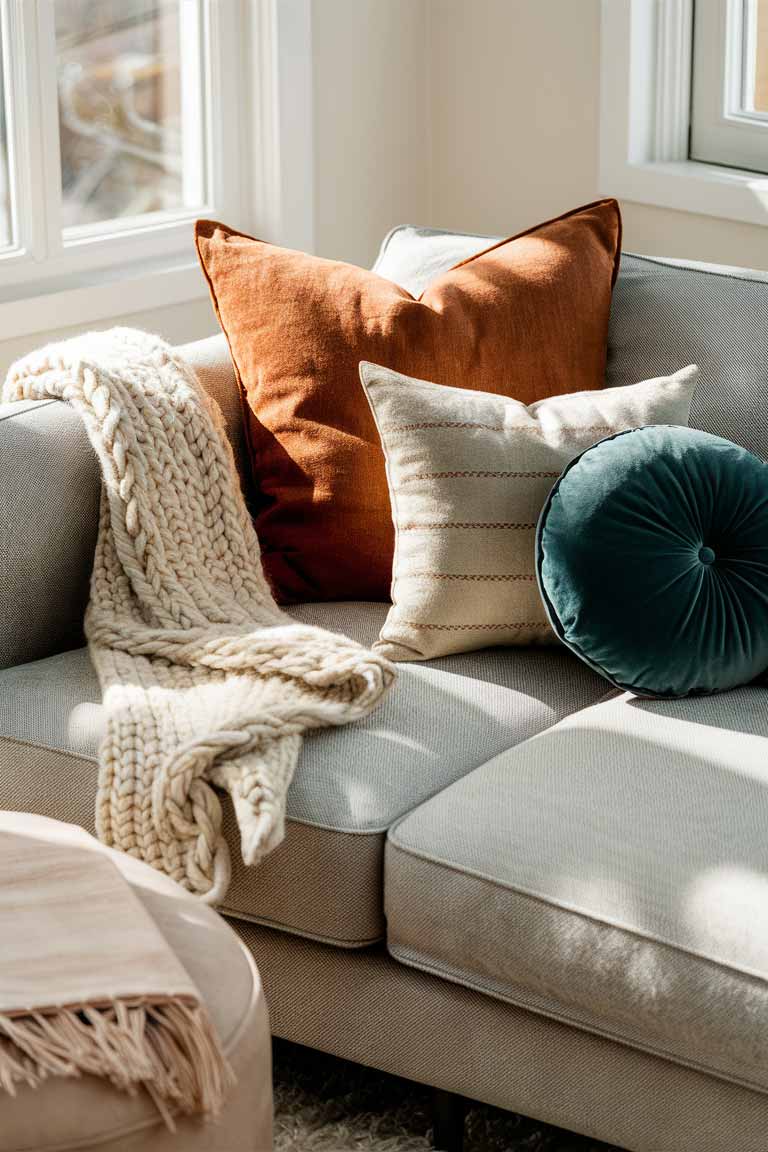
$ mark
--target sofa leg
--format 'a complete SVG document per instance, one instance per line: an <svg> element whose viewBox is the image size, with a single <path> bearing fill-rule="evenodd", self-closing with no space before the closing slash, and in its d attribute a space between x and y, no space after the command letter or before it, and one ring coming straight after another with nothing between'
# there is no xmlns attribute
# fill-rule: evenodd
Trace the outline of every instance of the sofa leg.
<svg viewBox="0 0 768 1152"><path fill-rule="evenodd" d="M433 1094L433 1147L440 1152L462 1152L464 1140L464 1125L466 1102L462 1096L435 1088Z"/></svg>

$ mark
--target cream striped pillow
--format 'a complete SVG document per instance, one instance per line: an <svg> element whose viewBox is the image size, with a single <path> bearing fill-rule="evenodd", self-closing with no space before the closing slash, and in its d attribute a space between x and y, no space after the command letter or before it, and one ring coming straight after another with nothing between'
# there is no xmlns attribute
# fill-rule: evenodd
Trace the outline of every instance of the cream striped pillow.
<svg viewBox="0 0 768 1152"><path fill-rule="evenodd" d="M625 387L550 397L529 406L502 396L433 384L363 361L359 370L378 428L385 456L396 539L392 584L393 603L375 647L394 660L421 660L484 646L549 642L553 639L537 587L534 563L536 521L551 487L569 461L600 439L626 429L650 424L687 425L698 370L692 365L672 375Z"/></svg>

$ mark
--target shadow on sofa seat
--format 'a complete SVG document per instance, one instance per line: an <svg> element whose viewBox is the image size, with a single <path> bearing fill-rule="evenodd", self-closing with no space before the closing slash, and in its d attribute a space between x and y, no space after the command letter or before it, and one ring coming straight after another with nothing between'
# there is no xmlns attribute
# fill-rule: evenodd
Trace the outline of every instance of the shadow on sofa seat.
<svg viewBox="0 0 768 1152"><path fill-rule="evenodd" d="M494 758L406 816L390 830L385 859L385 899L389 950L396 959L536 1012L760 1090L768 1087L768 687L751 686L721 695L653 703L623 693L582 710L530 740Z"/></svg>
<svg viewBox="0 0 768 1152"><path fill-rule="evenodd" d="M388 827L402 815L489 759L605 695L606 684L562 648L491 649L423 664L401 665L396 684L377 710L362 723L309 734L289 793L287 834L284 843L256 869L245 868L240 861L237 832L230 803L225 799L225 822L233 860L233 880L224 910L230 914L347 947L361 947L384 937L382 874L384 842ZM79 823L92 830L98 749L104 722L98 683L85 648L0 671L0 807L32 811ZM294 615L305 622L343 632L369 645L376 639L387 608L382 604L317 604L295 608Z"/></svg>

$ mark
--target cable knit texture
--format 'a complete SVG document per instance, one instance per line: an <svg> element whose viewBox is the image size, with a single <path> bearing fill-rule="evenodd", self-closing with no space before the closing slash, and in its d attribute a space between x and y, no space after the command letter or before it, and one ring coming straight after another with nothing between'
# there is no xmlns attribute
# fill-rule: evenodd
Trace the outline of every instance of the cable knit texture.
<svg viewBox="0 0 768 1152"><path fill-rule="evenodd" d="M262 571L258 541L243 500L221 413L188 366L159 338L123 328L51 345L15 363L2 388L2 401L55 398L69 402L81 415L100 463L103 479L99 532L85 624L91 655L101 683L107 715L96 802L96 826L100 840L154 865L211 904L222 900L231 872L216 786L230 791L239 824L244 862L254 865L283 839L286 795L306 729L349 723L368 714L391 682L395 672L389 662L345 637L294 622L275 605Z"/></svg>

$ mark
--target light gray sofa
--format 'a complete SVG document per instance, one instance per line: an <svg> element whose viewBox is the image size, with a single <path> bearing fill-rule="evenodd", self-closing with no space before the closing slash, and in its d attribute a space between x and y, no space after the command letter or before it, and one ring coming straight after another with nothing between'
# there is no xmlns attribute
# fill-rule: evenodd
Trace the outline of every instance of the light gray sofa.
<svg viewBox="0 0 768 1152"><path fill-rule="evenodd" d="M638 1152L765 1152L768 1147L768 688L753 686L717 697L671 702L646 702L615 692L562 648L543 650L494 649L401 667L398 683L379 709L360 725L308 736L291 792L285 843L256 871L238 865L224 911L252 950L264 979L275 1034L471 1098L487 1101ZM0 407L0 807L39 812L92 827L98 741L103 722L97 681L83 644L81 623L96 527L99 476L78 418L60 403ZM692 423L736 440L768 459L768 275L626 256L613 298L607 385L626 384L698 362L702 370ZM376 269L417 293L430 276L485 245L483 238L402 227L386 238ZM247 488L238 393L223 337L183 349L223 408ZM298 606L296 617L373 642L387 610L381 603ZM237 845L230 811L227 832Z"/></svg>

